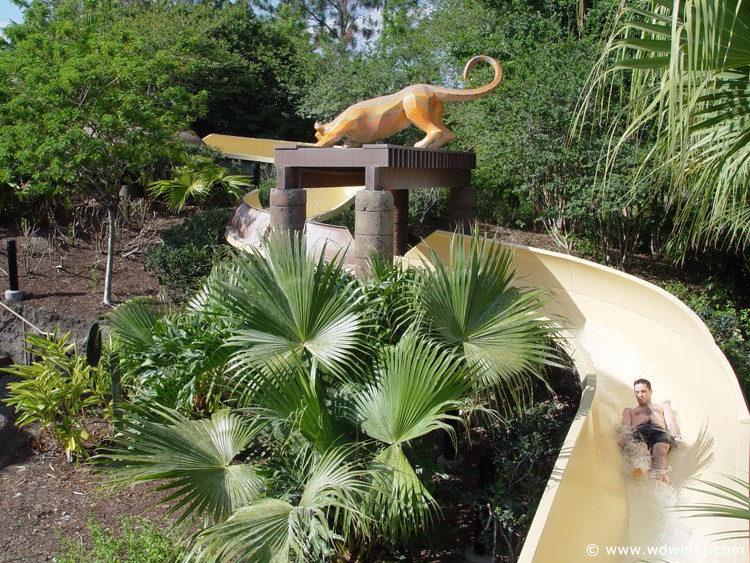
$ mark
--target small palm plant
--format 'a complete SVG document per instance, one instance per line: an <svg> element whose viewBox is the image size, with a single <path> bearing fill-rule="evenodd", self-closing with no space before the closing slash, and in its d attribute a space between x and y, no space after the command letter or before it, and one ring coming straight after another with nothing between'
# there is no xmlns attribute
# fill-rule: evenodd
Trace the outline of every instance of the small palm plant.
<svg viewBox="0 0 750 563"><path fill-rule="evenodd" d="M625 155L627 145L639 140L648 147L647 156L635 172L636 184L646 184L652 192L663 176L669 182L663 198L676 213L671 250L681 258L691 249L702 249L723 244L741 250L750 244L750 213L748 209L748 177L750 88L747 81L750 50L750 8L744 0L653 0L646 2L624 2L583 97L578 119L582 123L597 94L606 106L614 84L630 84L627 106L612 128L611 142L607 149L604 180L609 182L616 160Z"/></svg>
<svg viewBox="0 0 750 563"><path fill-rule="evenodd" d="M148 186L147 191L149 195L155 198L163 198L169 208L179 212L187 204L188 200L202 201L208 198L215 189L221 189L238 200L244 195L251 184L250 177L243 175L233 175L225 168L210 162L195 161L197 162L189 162L176 170L176 178L156 181Z"/></svg>
<svg viewBox="0 0 750 563"><path fill-rule="evenodd" d="M499 401L523 402L529 379L539 375L542 365L554 362L555 327L535 310L542 302L541 293L512 288L509 256L472 239L464 252L462 240L456 238L452 264L421 275L379 267L378 280L362 281L352 278L338 261L309 260L303 240L279 232L266 239L262 247L217 266L183 313L216 318L227 331L225 339L228 411L217 411L209 419L191 420L168 409L128 415L122 439L107 457L119 482L166 479L169 497L186 516L201 517L210 525L195 535L194 558L208 561L236 559L260 561L327 560L339 558L345 549L364 554L372 537L387 545L405 545L428 531L441 512L428 488L429 471L416 460L413 447L435 430L447 432L455 443L460 411L469 404L501 392ZM153 344L149 336L130 338L134 346ZM147 317L134 317L139 326L156 325ZM390 315L384 304L396 304L398 311Z"/></svg>
<svg viewBox="0 0 750 563"><path fill-rule="evenodd" d="M750 531L747 524L750 519L750 482L735 477L725 476L730 484L725 484L707 481L698 481L703 487L687 487L697 492L703 493L725 503L709 503L697 505L679 506L678 510L692 513L690 517L710 517L727 518L738 520L739 529L722 532L718 534L720 539L728 540L733 539L750 539Z"/></svg>

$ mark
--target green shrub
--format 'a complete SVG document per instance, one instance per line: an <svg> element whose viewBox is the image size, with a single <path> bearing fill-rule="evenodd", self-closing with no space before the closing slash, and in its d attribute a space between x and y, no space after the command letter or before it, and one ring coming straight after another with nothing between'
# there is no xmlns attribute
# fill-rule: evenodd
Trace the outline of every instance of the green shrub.
<svg viewBox="0 0 750 563"><path fill-rule="evenodd" d="M188 245L205 246L222 244L224 240L224 233L230 214L228 209L219 208L204 211L186 219L182 224L163 230L161 234L165 246L174 248Z"/></svg>
<svg viewBox="0 0 750 563"><path fill-rule="evenodd" d="M182 560L178 548L179 542L169 534L162 531L152 523L143 518L131 517L124 517L118 520L120 531L119 535L92 520L87 523L87 528L91 537L91 548L65 538L61 539L60 554L53 559L59 563L78 563L84 561L91 563L119 563L125 561L131 561L141 563L168 563Z"/></svg>
<svg viewBox="0 0 750 563"><path fill-rule="evenodd" d="M496 555L508 555L510 560L515 560L520 552L562 444L570 422L561 415L566 405L556 400L538 402L522 413L508 420L506 425L496 430L493 441L494 463L497 481L485 491L486 499L492 509L492 526L484 526L489 537L485 538L485 545L495 545Z"/></svg>
<svg viewBox="0 0 750 563"><path fill-rule="evenodd" d="M223 346L229 336L222 322L215 317L192 312L163 314L159 309L159 305L145 299L134 299L120 305L108 315L112 337L113 349L119 352L123 375L122 380L123 390L132 401L160 405L185 412L209 414L218 409L226 384L224 375L229 349Z"/></svg>
<svg viewBox="0 0 750 563"><path fill-rule="evenodd" d="M218 250L224 243L224 234L230 211L225 209L211 209L189 218L180 225L166 229L162 233L163 245L155 247L149 252L147 266L150 271L156 275L159 283L170 298L179 301L189 292L195 289L210 271L218 254Z"/></svg>
<svg viewBox="0 0 750 563"><path fill-rule="evenodd" d="M36 422L40 424L43 437L50 437L63 448L69 461L80 456L88 457L83 443L91 438L84 423L88 409L99 409L108 417L110 405L103 391L107 386L99 369L88 365L84 357L76 354L74 342L68 343L70 333L59 336L57 327L51 336L27 335L28 351L40 359L28 366L16 365L4 369L22 380L8 384L8 397L2 401L14 406L18 416L16 423L19 427Z"/></svg>
<svg viewBox="0 0 750 563"><path fill-rule="evenodd" d="M683 301L702 319L712 334L717 344L727 358L736 374L746 400L750 403L750 309L738 307L732 298L728 289L710 281L698 291L692 290L683 284L675 283L667 285L666 289Z"/></svg>

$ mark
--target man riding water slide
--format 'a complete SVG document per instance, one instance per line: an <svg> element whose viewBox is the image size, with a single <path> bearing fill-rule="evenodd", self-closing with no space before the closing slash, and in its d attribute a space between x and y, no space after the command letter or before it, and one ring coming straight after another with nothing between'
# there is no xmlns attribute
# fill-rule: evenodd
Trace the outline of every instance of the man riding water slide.
<svg viewBox="0 0 750 563"><path fill-rule="evenodd" d="M622 425L623 429L618 439L618 444L623 448L632 445L643 454L650 454L652 472L664 482L669 481L666 474L667 468L666 457L673 446L684 447L671 407L667 403L653 404L651 383L645 379L639 379L634 382L634 391L638 406L625 408L622 415ZM646 471L641 467L636 467L633 471L633 478L641 478Z"/></svg>

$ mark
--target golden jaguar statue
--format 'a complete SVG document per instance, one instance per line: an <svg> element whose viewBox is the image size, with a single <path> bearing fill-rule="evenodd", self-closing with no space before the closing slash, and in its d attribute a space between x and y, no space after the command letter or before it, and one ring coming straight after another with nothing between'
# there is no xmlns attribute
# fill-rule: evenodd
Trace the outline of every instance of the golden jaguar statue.
<svg viewBox="0 0 750 563"><path fill-rule="evenodd" d="M498 62L489 56L480 55L474 57L466 64L463 75L465 81L471 68L478 62L487 62L493 67L495 75L492 81L483 87L466 90L440 87L427 84L419 84L410 86L392 94L356 103L345 110L329 123L325 124L315 123L317 146L330 147L345 137L349 140L347 146L357 146L382 140L408 127L412 124L426 133L425 137L414 146L424 148L440 148L456 137L442 122L445 101L468 101L487 96L497 88L502 79L503 72Z"/></svg>

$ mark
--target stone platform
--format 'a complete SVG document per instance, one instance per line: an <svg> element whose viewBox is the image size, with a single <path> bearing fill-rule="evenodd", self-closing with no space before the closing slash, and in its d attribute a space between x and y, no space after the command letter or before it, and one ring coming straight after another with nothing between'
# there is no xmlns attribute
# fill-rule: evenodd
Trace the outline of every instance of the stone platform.
<svg viewBox="0 0 750 563"><path fill-rule="evenodd" d="M274 157L277 177L276 188L271 194L270 227L302 231L305 222L306 188L336 187L364 185L366 189L357 193L355 200L355 252L358 276L366 273L367 261L374 251L386 259L405 253L408 239L408 190L422 188L450 188L449 219L453 227L467 232L477 217L476 190L471 187L471 170L476 167L476 157L473 153L419 148L382 144L374 144L356 148L325 148L305 146L276 146Z"/></svg>

